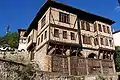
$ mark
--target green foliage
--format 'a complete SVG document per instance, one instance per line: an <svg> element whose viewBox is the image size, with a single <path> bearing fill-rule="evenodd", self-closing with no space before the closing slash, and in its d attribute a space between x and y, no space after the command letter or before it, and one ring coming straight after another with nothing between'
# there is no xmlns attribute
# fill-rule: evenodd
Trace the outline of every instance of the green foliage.
<svg viewBox="0 0 120 80"><path fill-rule="evenodd" d="M115 59L116 71L119 71L120 73L120 46L118 46L114 49L116 50Z"/></svg>
<svg viewBox="0 0 120 80"><path fill-rule="evenodd" d="M19 37L17 32L8 32L5 36L1 37L0 38L0 45L8 44L9 46L13 48L17 48L18 46L18 39Z"/></svg>
<svg viewBox="0 0 120 80"><path fill-rule="evenodd" d="M4 38L4 37L1 36L0 39L0 45L6 44L6 42Z"/></svg>

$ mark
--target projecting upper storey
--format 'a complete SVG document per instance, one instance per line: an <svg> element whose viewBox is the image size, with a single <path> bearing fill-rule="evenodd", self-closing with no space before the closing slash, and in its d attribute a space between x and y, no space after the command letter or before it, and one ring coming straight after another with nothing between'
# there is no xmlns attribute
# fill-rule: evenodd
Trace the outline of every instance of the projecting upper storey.
<svg viewBox="0 0 120 80"><path fill-rule="evenodd" d="M78 18L82 20L85 20L93 22L98 21L105 23L110 25L114 23L114 21L110 20L110 19L95 15L81 10L67 5L60 3L59 3L55 1L47 1L40 9L36 16L35 17L29 27L25 35L25 36L29 36L28 35L31 31L33 29L37 29L38 25L38 22L42 17L48 9L50 7L59 9L73 14L77 15Z"/></svg>

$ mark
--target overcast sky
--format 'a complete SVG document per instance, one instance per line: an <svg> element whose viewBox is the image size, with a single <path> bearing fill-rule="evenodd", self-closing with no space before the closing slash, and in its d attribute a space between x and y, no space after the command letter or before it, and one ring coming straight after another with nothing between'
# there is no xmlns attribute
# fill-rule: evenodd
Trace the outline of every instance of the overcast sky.
<svg viewBox="0 0 120 80"><path fill-rule="evenodd" d="M5 33L5 26L9 25L10 26L10 30L14 32L17 31L18 28L28 28L29 25L33 19L40 8L46 0L1 0L0 5L0 35L4 35ZM97 15L109 18L115 21L116 23L112 25L115 30L116 30L120 29L120 7L118 7L118 5L117 0L56 0L58 1L72 6L83 10Z"/></svg>

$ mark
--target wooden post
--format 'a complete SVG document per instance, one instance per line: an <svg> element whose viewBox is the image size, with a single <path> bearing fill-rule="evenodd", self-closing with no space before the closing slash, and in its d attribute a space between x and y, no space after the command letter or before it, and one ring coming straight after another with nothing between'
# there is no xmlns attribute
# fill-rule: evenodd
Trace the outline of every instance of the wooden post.
<svg viewBox="0 0 120 80"><path fill-rule="evenodd" d="M64 45L62 48L62 55L64 55Z"/></svg>
<svg viewBox="0 0 120 80"><path fill-rule="evenodd" d="M82 51L82 47L81 34L80 23L80 19L79 21L78 17L77 15L77 26L78 30L77 28L78 32L77 30L78 33L79 43L81 45L81 49Z"/></svg>
<svg viewBox="0 0 120 80"><path fill-rule="evenodd" d="M100 60L100 63L101 73L103 76L103 71L102 60Z"/></svg>
<svg viewBox="0 0 120 80"><path fill-rule="evenodd" d="M86 63L86 67L87 75L89 75L89 71L88 60L89 59L85 58Z"/></svg>
<svg viewBox="0 0 120 80"><path fill-rule="evenodd" d="M57 45L55 45L55 47L54 56L56 53L56 49Z"/></svg>
<svg viewBox="0 0 120 80"><path fill-rule="evenodd" d="M71 46L68 52L68 70L70 76L71 74L71 62L70 58L71 50Z"/></svg>
<svg viewBox="0 0 120 80"><path fill-rule="evenodd" d="M76 57L78 55L79 49L77 47Z"/></svg>

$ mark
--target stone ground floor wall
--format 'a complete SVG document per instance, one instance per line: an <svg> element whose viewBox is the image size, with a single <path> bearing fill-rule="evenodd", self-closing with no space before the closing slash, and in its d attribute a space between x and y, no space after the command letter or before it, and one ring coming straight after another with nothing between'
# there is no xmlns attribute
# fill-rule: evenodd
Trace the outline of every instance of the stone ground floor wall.
<svg viewBox="0 0 120 80"><path fill-rule="evenodd" d="M116 75L111 75L107 76L103 75L105 76L101 75L86 75L76 76L72 76L71 74L71 76L59 73L53 73L55 72L50 73L46 72L39 72L35 75L37 76L33 79L38 80L119 80L117 78L119 77Z"/></svg>
<svg viewBox="0 0 120 80"><path fill-rule="evenodd" d="M37 67L36 63L32 63L25 65L21 63L15 62L8 60L4 59L0 59L0 80L117 80L117 75L106 75L108 76L104 75L83 75L75 76L61 73L55 72L51 72L39 71L41 70Z"/></svg>

